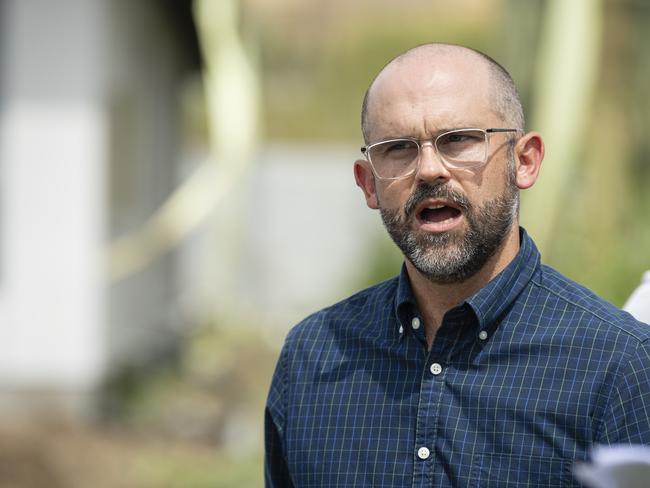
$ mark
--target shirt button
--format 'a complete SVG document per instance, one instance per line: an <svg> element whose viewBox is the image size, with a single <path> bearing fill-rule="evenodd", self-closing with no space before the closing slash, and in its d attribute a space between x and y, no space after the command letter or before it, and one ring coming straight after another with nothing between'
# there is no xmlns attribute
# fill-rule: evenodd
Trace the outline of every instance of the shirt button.
<svg viewBox="0 0 650 488"><path fill-rule="evenodd" d="M488 333L484 330L480 332L478 337L479 337L480 340L486 340L488 336Z"/></svg>
<svg viewBox="0 0 650 488"><path fill-rule="evenodd" d="M421 447L420 449L419 447L417 454L419 458L423 460L428 458L430 454L430 453L429 449L425 447Z"/></svg>
<svg viewBox="0 0 650 488"><path fill-rule="evenodd" d="M400 324L399 330L399 334L403 334L404 330L403 326L401 325Z"/></svg>
<svg viewBox="0 0 650 488"><path fill-rule="evenodd" d="M416 330L420 328L421 323L420 319L418 317L414 317L411 322L412 328Z"/></svg>
<svg viewBox="0 0 650 488"><path fill-rule="evenodd" d="M442 366L438 363L434 363L430 366L430 370L433 375L439 375L442 371Z"/></svg>

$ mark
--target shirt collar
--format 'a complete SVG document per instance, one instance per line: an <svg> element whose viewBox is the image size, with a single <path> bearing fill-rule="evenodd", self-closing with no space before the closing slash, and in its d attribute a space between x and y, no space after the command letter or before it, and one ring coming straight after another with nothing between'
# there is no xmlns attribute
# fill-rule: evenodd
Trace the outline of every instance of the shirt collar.
<svg viewBox="0 0 650 488"><path fill-rule="evenodd" d="M497 323L500 316L507 310L531 279L540 262L540 255L533 241L522 227L520 227L520 248L514 259L494 278L485 286L458 306L464 308L469 307L474 313L478 322L477 326L482 330L490 329ZM405 265L403 263L398 280L395 303L395 310L399 323L400 330L399 337L403 336L403 331L407 330L412 318L419 315L415 298L410 283Z"/></svg>
<svg viewBox="0 0 650 488"><path fill-rule="evenodd" d="M528 235L524 229L520 227L520 248L516 256L505 269L474 295L465 301L472 308L478 320L478 325L484 330L495 324L502 315L511 305L529 282L540 264L540 255L533 241Z"/></svg>

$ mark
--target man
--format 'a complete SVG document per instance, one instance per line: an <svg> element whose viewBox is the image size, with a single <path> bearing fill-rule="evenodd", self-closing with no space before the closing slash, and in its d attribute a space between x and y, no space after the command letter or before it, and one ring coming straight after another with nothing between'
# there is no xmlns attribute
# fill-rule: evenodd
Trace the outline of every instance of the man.
<svg viewBox="0 0 650 488"><path fill-rule="evenodd" d="M518 223L519 191L535 184L544 154L543 138L535 132L525 132L521 106L512 79L500 65L481 53L458 46L432 44L414 48L391 61L373 81L365 96L362 118L366 157L354 163L354 176L370 208L379 210L386 228L406 258L400 275L308 317L288 334L272 383L266 410L266 486L280 487L529 487L578 486L569 472L573 461L587 459L590 447L597 443L650 443L650 329L548 267L540 265L538 250Z"/></svg>

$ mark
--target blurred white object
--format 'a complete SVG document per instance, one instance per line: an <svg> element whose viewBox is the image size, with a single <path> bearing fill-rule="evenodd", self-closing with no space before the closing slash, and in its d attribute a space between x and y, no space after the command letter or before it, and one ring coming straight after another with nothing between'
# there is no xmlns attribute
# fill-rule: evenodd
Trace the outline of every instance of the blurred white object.
<svg viewBox="0 0 650 488"><path fill-rule="evenodd" d="M650 478L650 447L639 445L620 445L618 446L598 446L592 450L592 463L578 463L573 467L574 477L590 488L647 488Z"/></svg>
<svg viewBox="0 0 650 488"><path fill-rule="evenodd" d="M0 0L0 417L37 414L95 417L105 381L125 369L153 362L178 350L181 325L176 260L174 253L166 253L143 270L111 283L104 255L106 243L142 226L172 191L185 149L178 96L198 71L198 48L194 34L183 32L177 21L180 14L191 23L188 2L175 2L173 8L151 0L132 2L97 0L24 1Z"/></svg>
<svg viewBox="0 0 650 488"><path fill-rule="evenodd" d="M624 305L623 309L629 312L638 320L642 322L650 323L650 271L646 271L643 275L640 285L632 294Z"/></svg>

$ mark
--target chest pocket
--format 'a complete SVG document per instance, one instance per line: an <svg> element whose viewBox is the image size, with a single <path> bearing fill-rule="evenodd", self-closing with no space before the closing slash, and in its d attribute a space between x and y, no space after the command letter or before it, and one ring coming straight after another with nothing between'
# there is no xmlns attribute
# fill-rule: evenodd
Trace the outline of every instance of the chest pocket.
<svg viewBox="0 0 650 488"><path fill-rule="evenodd" d="M473 465L470 487L475 488L562 488L581 486L573 478L571 472L571 461L559 458L528 457L504 454L483 454Z"/></svg>

